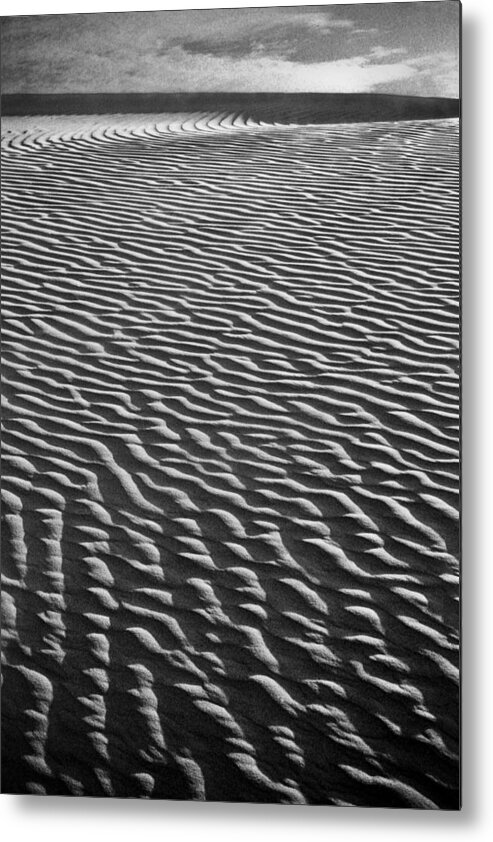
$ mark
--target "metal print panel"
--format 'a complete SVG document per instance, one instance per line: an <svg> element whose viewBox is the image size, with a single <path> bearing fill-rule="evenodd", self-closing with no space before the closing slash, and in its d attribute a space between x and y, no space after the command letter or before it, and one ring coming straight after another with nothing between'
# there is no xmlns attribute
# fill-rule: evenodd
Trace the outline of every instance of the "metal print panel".
<svg viewBox="0 0 493 842"><path fill-rule="evenodd" d="M9 793L455 810L459 808L458 594L459 514L459 190L459 3L445 1L2 18L3 414L3 791Z"/></svg>

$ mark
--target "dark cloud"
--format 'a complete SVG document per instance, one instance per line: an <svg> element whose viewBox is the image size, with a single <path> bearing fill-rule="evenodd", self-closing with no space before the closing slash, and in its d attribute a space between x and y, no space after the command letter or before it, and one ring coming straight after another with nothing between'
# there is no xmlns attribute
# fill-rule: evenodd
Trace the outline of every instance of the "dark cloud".
<svg viewBox="0 0 493 842"><path fill-rule="evenodd" d="M242 57L247 56L258 51L262 43L252 36L246 39L232 40L227 42L221 41L213 42L209 39L184 40L181 42L176 40L172 46L181 46L188 53L201 55L223 56Z"/></svg>

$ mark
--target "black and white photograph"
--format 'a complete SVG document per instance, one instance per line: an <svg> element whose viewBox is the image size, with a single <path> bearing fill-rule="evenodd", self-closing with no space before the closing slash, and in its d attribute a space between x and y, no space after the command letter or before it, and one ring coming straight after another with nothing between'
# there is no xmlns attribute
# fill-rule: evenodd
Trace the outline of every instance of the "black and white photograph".
<svg viewBox="0 0 493 842"><path fill-rule="evenodd" d="M461 5L453 0L153 10L2 16L1 23L2 174L2 792L9 795L446 811L461 811L461 669L460 232Z"/></svg>

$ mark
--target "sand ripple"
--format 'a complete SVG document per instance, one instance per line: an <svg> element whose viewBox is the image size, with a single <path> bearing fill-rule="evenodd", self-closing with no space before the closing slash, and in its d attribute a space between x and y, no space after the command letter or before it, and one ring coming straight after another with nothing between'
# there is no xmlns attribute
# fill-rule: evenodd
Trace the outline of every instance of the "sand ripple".
<svg viewBox="0 0 493 842"><path fill-rule="evenodd" d="M21 792L396 806L457 807L458 303L457 120L342 125L268 126L232 114L196 114L6 118L3 142L3 327L4 791Z"/></svg>

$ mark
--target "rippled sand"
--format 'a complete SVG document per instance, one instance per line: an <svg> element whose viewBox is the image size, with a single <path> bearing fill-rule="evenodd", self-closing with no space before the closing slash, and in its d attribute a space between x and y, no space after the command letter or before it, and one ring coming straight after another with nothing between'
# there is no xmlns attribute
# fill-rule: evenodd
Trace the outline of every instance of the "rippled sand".
<svg viewBox="0 0 493 842"><path fill-rule="evenodd" d="M6 118L3 122L3 355L4 386L3 551L4 591L3 790L8 792L433 808L458 807L458 257L458 127L456 119L344 125L258 125L237 115L148 115Z"/></svg>

